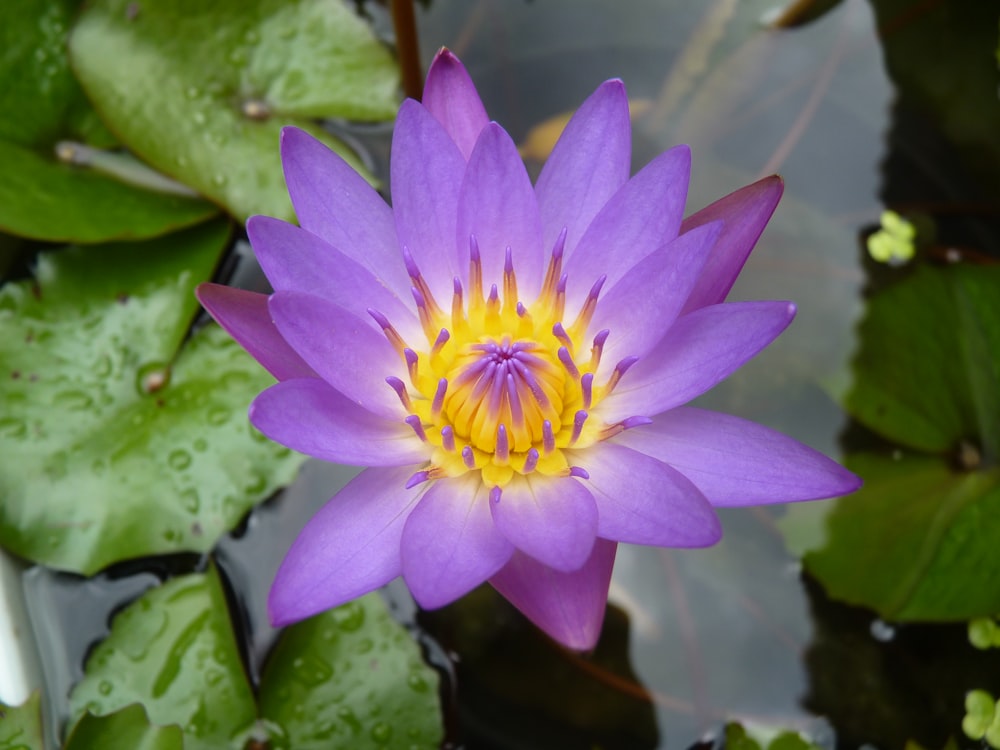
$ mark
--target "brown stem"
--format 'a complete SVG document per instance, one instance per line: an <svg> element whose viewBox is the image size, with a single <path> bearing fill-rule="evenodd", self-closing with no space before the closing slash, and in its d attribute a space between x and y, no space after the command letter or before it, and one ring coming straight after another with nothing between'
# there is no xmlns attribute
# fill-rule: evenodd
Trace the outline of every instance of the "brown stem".
<svg viewBox="0 0 1000 750"><path fill-rule="evenodd" d="M405 95L419 101L422 95L423 75L421 70L419 50L413 0L390 0L391 12L396 39L397 52L401 75L402 86Z"/></svg>

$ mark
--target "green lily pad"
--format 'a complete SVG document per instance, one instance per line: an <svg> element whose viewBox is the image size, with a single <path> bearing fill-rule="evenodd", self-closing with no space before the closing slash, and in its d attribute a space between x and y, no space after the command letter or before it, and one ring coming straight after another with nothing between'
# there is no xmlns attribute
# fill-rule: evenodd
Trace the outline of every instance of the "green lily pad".
<svg viewBox="0 0 1000 750"><path fill-rule="evenodd" d="M913 274L878 293L870 301L866 316L860 328L861 348L853 364L854 383L844 402L851 415L881 436L897 444L930 453L953 452L962 441L972 441L991 461L996 459L1000 445L1000 267L957 267L947 268L919 267Z"/></svg>
<svg viewBox="0 0 1000 750"><path fill-rule="evenodd" d="M363 21L341 0L225 0L209 3L192 0L168 0L139 4L124 0L96 0L84 9L69 41L73 66L96 108L121 141L152 165L216 201L241 219L257 212L292 219L291 206L284 187L277 145L280 128L292 124L308 129L360 168L349 148L314 125L312 118L390 119L395 114L397 77L392 57Z"/></svg>
<svg viewBox="0 0 1000 750"><path fill-rule="evenodd" d="M857 494L838 500L826 520L826 543L805 555L804 564L835 599L870 607L889 621L918 620L939 621L964 620L1000 611L1000 590L996 585L1000 570L1000 471L958 473L937 457L907 455L896 458L869 454L855 454L845 461L849 468L865 478L866 484Z"/></svg>
<svg viewBox="0 0 1000 750"><path fill-rule="evenodd" d="M226 224L214 223L146 243L123 243L97 250L73 248L40 256L35 282L10 283L0 291L0 544L19 555L57 568L89 574L118 560L181 550L206 551L251 508L293 477L302 459L250 429L245 413L248 402L274 380L217 326L206 326L184 340L197 307L192 288L210 276L229 234ZM94 264L95 251L105 263Z"/></svg>
<svg viewBox="0 0 1000 750"><path fill-rule="evenodd" d="M935 268L923 266L872 296L860 330L861 346L853 363L854 381L844 405L856 419L882 437L904 448L889 455L875 451L850 454L845 463L866 480L862 491L836 501L822 519L792 508L782 525L786 533L800 537L790 544L805 549L804 565L836 599L870 607L889 620L963 620L1000 612L1000 590L995 585L1000 568L1000 468L996 467L1000 443L1000 267L963 267Z"/></svg>
<svg viewBox="0 0 1000 750"><path fill-rule="evenodd" d="M114 139L100 123L68 66L66 51L67 32L80 0L6 0L0 8L0 110L13 115L0 118L0 221L0 229L18 235L51 241L99 242L114 239L151 237L203 221L218 210L203 200L134 187L104 173L59 160L57 144L67 140L100 149L114 147Z"/></svg>
<svg viewBox="0 0 1000 750"><path fill-rule="evenodd" d="M114 618L109 636L94 649L87 661L84 678L75 686L70 697L72 715L81 716L85 711L100 717L134 703L142 703L154 725L177 725L183 730L185 750L216 750L230 746L233 737L252 726L256 718L253 696L243 668L231 626L225 595L214 567L206 573L180 577L148 592Z"/></svg>
<svg viewBox="0 0 1000 750"><path fill-rule="evenodd" d="M44 742L40 704L41 694L36 690L22 705L13 707L0 704L0 748L12 750L43 750L46 746Z"/></svg>
<svg viewBox="0 0 1000 750"><path fill-rule="evenodd" d="M419 648L403 627L392 619L379 595L372 594L297 624L287 629L269 658L260 686L260 714L280 727L280 734L272 737L272 747L299 750L325 750L332 747L349 747L355 750L390 747L439 748L443 736L436 673L422 661Z"/></svg>
<svg viewBox="0 0 1000 750"><path fill-rule="evenodd" d="M140 704L133 704L113 713L99 717L88 713L83 715L71 731L63 750L93 750L97 748L104 750L184 750L184 736L179 726L170 726L160 727L151 725L144 709Z"/></svg>

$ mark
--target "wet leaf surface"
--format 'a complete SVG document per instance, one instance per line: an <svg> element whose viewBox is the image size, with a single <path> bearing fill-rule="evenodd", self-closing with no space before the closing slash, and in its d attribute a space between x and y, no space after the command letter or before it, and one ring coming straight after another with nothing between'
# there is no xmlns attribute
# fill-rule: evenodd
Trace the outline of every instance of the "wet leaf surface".
<svg viewBox="0 0 1000 750"><path fill-rule="evenodd" d="M0 485L0 542L19 555L62 569L90 573L118 560L178 550L206 551L251 508L293 477L302 459L252 431L245 416L248 403L273 380L216 325L205 326L183 341L197 309L193 286L210 277L230 230L219 222L148 243L71 249L40 255L35 280L7 284L0 292Z"/></svg>
<svg viewBox="0 0 1000 750"><path fill-rule="evenodd" d="M92 170L60 161L55 150L60 141L77 141L102 149L115 146L113 137L103 128L69 69L65 48L68 30L79 5L79 0L11 0L0 5L0 108L5 114L0 121L0 229L11 233L51 241L99 242L113 239L151 237L202 221L217 212L216 208L201 200L137 188Z"/></svg>
<svg viewBox="0 0 1000 750"><path fill-rule="evenodd" d="M206 573L178 577L143 595L114 618L110 635L94 649L88 659L85 677L71 693L71 711L76 718L86 711L101 717L131 704L141 702L154 725L177 725L183 730L185 750L215 750L230 746L233 737L251 727L256 717L253 695L242 667L220 579L213 567Z"/></svg>
<svg viewBox="0 0 1000 750"><path fill-rule="evenodd" d="M45 747L42 726L40 702L42 693L35 691L21 706L7 706L0 703L0 748L7 750L41 750Z"/></svg>
<svg viewBox="0 0 1000 750"><path fill-rule="evenodd" d="M64 750L151 750L185 750L184 735L178 726L159 727L151 725L142 706L138 704L133 704L113 713L98 717L91 714L84 714L73 728L64 746Z"/></svg>
<svg viewBox="0 0 1000 750"><path fill-rule="evenodd" d="M281 733L271 738L274 747L292 750L324 750L331 747L349 747L355 750L390 747L439 748L442 738L437 674L422 661L419 647L401 625L391 618L379 594L372 594L288 628L269 657L260 686L260 714L279 728Z"/></svg>
<svg viewBox="0 0 1000 750"><path fill-rule="evenodd" d="M389 119L395 115L397 78L392 56L348 5L334 0L227 0L211 3L177 0L138 4L125 0L97 0L84 9L70 39L73 66L98 111L122 142L146 161L220 204L241 220L255 212L292 219L279 162L278 135L284 125L297 125L309 130L357 165L348 147L315 126L312 118Z"/></svg>

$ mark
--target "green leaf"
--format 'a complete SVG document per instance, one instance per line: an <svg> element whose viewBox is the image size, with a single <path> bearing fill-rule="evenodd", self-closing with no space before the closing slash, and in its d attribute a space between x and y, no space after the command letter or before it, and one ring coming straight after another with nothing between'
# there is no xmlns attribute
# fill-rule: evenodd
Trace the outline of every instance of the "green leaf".
<svg viewBox="0 0 1000 750"><path fill-rule="evenodd" d="M812 534L807 544L801 542L817 526L795 508L781 524L796 546L806 546L805 565L835 599L870 607L889 620L963 620L1000 612L1000 592L994 583L1000 572L1000 520L1000 470L996 469L1000 446L1000 268L959 266L944 268L921 267L873 295L860 328L861 346L853 364L854 382L844 403L854 417L884 438L918 452L897 450L892 458L876 452L852 454L845 462L867 482L861 492L835 501L825 518L825 536Z"/></svg>
<svg viewBox="0 0 1000 750"><path fill-rule="evenodd" d="M0 703L0 747L4 750L43 750L46 746L44 741L40 703L41 695L39 691L35 691L21 706L11 707Z"/></svg>
<svg viewBox="0 0 1000 750"><path fill-rule="evenodd" d="M177 726L158 727L150 724L144 708L139 704L133 704L113 713L100 717L87 713L83 715L71 731L63 750L93 750L98 747L102 750L184 750L184 742L182 730Z"/></svg>
<svg viewBox="0 0 1000 750"><path fill-rule="evenodd" d="M1000 572L1000 471L957 473L938 458L909 455L893 458L868 453L849 456L846 466L865 478L866 484L858 493L838 500L827 518L826 545L805 555L804 564L835 599L872 608L887 620L964 620L1000 611L1000 590L996 585Z"/></svg>
<svg viewBox="0 0 1000 750"><path fill-rule="evenodd" d="M127 0L96 0L85 8L71 37L71 57L81 82L105 120L126 145L146 161L220 203L241 219L257 212L292 219L279 161L278 136L282 126L293 124L308 129L357 165L347 146L321 131L309 118L390 119L396 110L396 73L392 57L360 19L340 0L228 0L206 3L195 0L165 0L137 5Z"/></svg>
<svg viewBox="0 0 1000 750"><path fill-rule="evenodd" d="M973 268L961 266L935 269L923 267L872 297L860 329L861 347L853 364L855 382L845 401L845 408L858 420L882 436L898 444L925 452L944 453L955 450L961 441L974 441L988 461L996 459L1000 450L1000 267Z"/></svg>
<svg viewBox="0 0 1000 750"><path fill-rule="evenodd" d="M107 715L133 703L142 703L154 725L177 725L183 730L185 750L216 750L230 746L231 739L254 723L256 715L252 693L241 663L231 625L225 597L217 572L212 567L207 573L182 576L148 592L113 619L110 635L94 649L87 661L84 677L74 688L70 697L72 715L79 716L87 711L98 716Z"/></svg>
<svg viewBox="0 0 1000 750"><path fill-rule="evenodd" d="M205 220L218 210L204 201L136 188L104 174L60 161L55 146L64 140L88 143L101 149L113 145L113 139L100 124L69 68L65 49L69 25L80 0L4 0L0 8L0 111L17 114L0 118L0 226L1 230L42 240L91 242L155 236Z"/></svg>
<svg viewBox="0 0 1000 750"><path fill-rule="evenodd" d="M197 308L193 287L210 276L229 234L225 224L216 223L150 242L89 249L75 248L39 256L36 282L11 283L0 290L0 529L0 543L21 556L59 568L89 574L118 560L180 550L206 551L254 505L291 479L303 459L268 441L250 428L244 412L254 396L274 381L217 326L208 325L183 341Z"/></svg>
<svg viewBox="0 0 1000 750"><path fill-rule="evenodd" d="M725 736L724 747L728 750L761 750L761 747L756 740L749 736L745 729L741 724L734 722L730 722L725 727Z"/></svg>
<svg viewBox="0 0 1000 750"><path fill-rule="evenodd" d="M422 662L419 648L404 628L390 617L379 594L371 594L288 628L271 654L262 678L260 690L260 715L281 727L281 735L272 738L273 747L300 750L326 750L332 747L360 750L389 747L438 748L443 737L436 673Z"/></svg>

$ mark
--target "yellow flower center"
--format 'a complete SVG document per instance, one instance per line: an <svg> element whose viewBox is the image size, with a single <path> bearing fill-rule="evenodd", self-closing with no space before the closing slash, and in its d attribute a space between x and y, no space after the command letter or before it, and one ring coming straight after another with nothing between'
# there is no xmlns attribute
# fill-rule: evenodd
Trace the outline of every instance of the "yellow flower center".
<svg viewBox="0 0 1000 750"><path fill-rule="evenodd" d="M379 312L369 311L401 355L408 373L409 385L396 378L388 378L408 413L406 421L419 437L433 447L429 466L412 477L410 484L479 470L487 487L503 487L516 475L537 472L549 476L586 475L584 470L569 465L564 449L585 447L621 431L627 424L607 425L591 416L591 409L610 392L634 359L623 360L604 384L595 386L594 379L608 331L599 332L588 347L584 340L604 278L598 280L571 325L563 326L566 278L561 274L563 234L557 242L538 298L528 307L519 302L511 252L508 247L501 292L495 284L484 295L480 257L474 238L471 243L468 289L464 290L456 278L450 311L441 310L410 256L404 251L426 344L419 348L410 347Z"/></svg>

